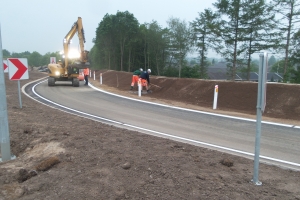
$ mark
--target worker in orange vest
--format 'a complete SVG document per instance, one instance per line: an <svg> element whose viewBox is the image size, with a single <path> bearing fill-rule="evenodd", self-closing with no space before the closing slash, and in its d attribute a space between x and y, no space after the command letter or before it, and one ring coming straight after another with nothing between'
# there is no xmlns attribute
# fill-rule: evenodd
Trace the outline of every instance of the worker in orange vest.
<svg viewBox="0 0 300 200"><path fill-rule="evenodd" d="M132 80L131 85L130 91L131 90L133 90L135 83L138 83L139 78L140 74L144 71L143 70L141 67L140 69L133 72Z"/></svg>
<svg viewBox="0 0 300 200"><path fill-rule="evenodd" d="M83 70L85 83L84 85L88 85L88 82L89 70L90 69L86 68Z"/></svg>

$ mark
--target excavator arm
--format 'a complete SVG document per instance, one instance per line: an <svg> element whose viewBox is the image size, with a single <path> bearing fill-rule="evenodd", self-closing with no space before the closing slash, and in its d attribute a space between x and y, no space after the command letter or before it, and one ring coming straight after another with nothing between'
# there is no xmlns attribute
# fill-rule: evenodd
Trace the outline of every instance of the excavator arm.
<svg viewBox="0 0 300 200"><path fill-rule="evenodd" d="M86 64L84 63L88 62L88 51L84 50L84 46L85 40L84 31L82 23L82 18L80 17L78 17L78 19L73 25L71 28L71 29L64 38L63 45L64 49L65 61L64 65L66 69L67 65L68 67L68 63L69 45L71 41L76 32L78 35L80 46L80 60L81 64Z"/></svg>

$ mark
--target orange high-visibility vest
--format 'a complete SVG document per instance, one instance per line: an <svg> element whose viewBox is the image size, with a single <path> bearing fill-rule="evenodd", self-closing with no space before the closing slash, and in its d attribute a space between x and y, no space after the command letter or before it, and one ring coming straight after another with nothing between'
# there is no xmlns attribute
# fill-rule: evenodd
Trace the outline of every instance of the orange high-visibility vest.
<svg viewBox="0 0 300 200"><path fill-rule="evenodd" d="M86 67L83 71L84 75L89 75L89 69L87 68Z"/></svg>

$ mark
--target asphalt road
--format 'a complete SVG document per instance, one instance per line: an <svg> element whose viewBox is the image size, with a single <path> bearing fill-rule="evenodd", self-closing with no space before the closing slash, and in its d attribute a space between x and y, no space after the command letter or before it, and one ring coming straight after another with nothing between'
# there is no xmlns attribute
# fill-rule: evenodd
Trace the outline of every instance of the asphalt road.
<svg viewBox="0 0 300 200"><path fill-rule="evenodd" d="M70 86L70 83L62 82L53 87L48 87L46 82L42 82L31 89L32 85L27 86L25 91L31 95L41 95L35 98L45 103L55 102L58 105L52 105L61 109L66 109L70 112L79 115L83 115L92 119L111 124L116 126L171 139L189 143L200 146L247 157L253 159L255 146L256 128L256 122L223 117L215 115L204 114L199 112L152 104L120 97L98 91L88 86L84 86L82 81L79 88ZM262 124L261 130L260 151L260 161L267 162L295 169L300 170L300 129L269 124Z"/></svg>

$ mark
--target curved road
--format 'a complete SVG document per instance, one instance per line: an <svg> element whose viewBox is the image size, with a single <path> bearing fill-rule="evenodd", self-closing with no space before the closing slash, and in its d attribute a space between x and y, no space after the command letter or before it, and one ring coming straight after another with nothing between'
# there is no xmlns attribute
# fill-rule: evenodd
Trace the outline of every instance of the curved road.
<svg viewBox="0 0 300 200"><path fill-rule="evenodd" d="M57 86L51 87L47 87L47 81L32 83L23 88L28 95L41 102L66 111L72 113L117 126L145 133L172 139L197 145L253 159L255 145L256 123L251 120L245 120L233 117L227 117L196 111L135 100L129 98L111 94L93 87L83 85L82 81L79 87L72 87L69 83L61 82ZM260 150L260 161L271 163L285 167L300 170L300 127L287 126L268 124L262 123Z"/></svg>

